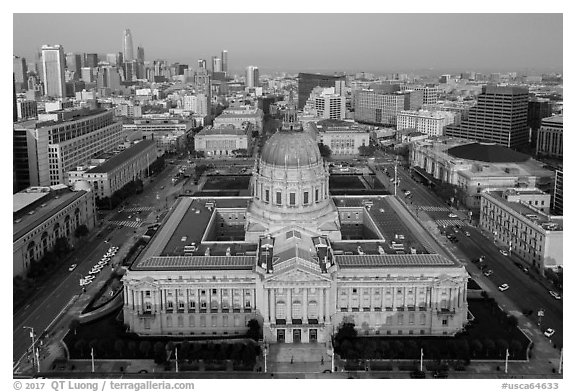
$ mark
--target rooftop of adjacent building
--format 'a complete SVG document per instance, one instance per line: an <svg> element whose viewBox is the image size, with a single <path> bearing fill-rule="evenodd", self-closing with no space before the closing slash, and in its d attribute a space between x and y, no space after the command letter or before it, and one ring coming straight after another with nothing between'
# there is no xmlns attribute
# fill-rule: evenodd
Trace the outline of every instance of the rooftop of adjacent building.
<svg viewBox="0 0 576 392"><path fill-rule="evenodd" d="M250 127L248 126L239 128L231 124L222 124L215 126L211 126L205 127L194 136L206 136L219 135L242 136L246 136Z"/></svg>
<svg viewBox="0 0 576 392"><path fill-rule="evenodd" d="M399 116L406 115L416 116L421 117L433 118L438 119L442 119L448 116L454 116L453 112L437 110L432 111L430 110L404 110L399 113Z"/></svg>
<svg viewBox="0 0 576 392"><path fill-rule="evenodd" d="M491 190L484 193L493 197L500 202L507 206L507 207L528 219L537 225L548 231L563 231L563 218L558 216L553 216L543 213L537 209L530 206L524 202L512 202L507 200L506 195L507 191L499 190Z"/></svg>
<svg viewBox="0 0 576 392"><path fill-rule="evenodd" d="M86 171L86 173L106 173L110 172L128 160L136 156L152 146L155 146L155 140L143 140L115 155L106 160L105 162L97 166Z"/></svg>
<svg viewBox="0 0 576 392"><path fill-rule="evenodd" d="M85 194L85 190L73 191L67 186L61 184L56 186L46 187L31 187L24 190L13 195L13 241L15 242L25 234Z"/></svg>
<svg viewBox="0 0 576 392"><path fill-rule="evenodd" d="M544 118L541 121L541 125L544 126L549 123L552 124L558 125L558 124L562 125L563 123L563 115L561 114L562 115L557 115Z"/></svg>
<svg viewBox="0 0 576 392"><path fill-rule="evenodd" d="M447 153L457 158L491 163L514 162L525 162L529 160L531 156L516 151L501 145L493 143L480 143L477 142L449 148Z"/></svg>
<svg viewBox="0 0 576 392"><path fill-rule="evenodd" d="M82 108L76 107L68 108L52 111L46 114L52 114L58 116L58 120L41 121L39 120L27 120L14 123L14 125L20 127L20 128L33 129L64 123L71 121L76 121L83 118L107 112L107 109L99 108L94 108L94 109L83 107Z"/></svg>

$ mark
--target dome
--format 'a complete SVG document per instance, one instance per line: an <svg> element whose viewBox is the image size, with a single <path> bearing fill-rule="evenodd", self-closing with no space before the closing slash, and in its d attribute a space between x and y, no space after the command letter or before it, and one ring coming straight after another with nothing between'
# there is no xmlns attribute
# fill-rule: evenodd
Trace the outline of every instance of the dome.
<svg viewBox="0 0 576 392"><path fill-rule="evenodd" d="M261 156L262 162L277 166L290 167L294 167L314 165L322 163L322 158L316 141L311 136L304 132L292 131L278 131L267 141L262 151Z"/></svg>
<svg viewBox="0 0 576 392"><path fill-rule="evenodd" d="M501 145L489 143L469 143L471 144L462 145L450 148L446 151L450 155L458 158L477 161L493 163L512 163L525 162L530 159L530 156L513 150Z"/></svg>

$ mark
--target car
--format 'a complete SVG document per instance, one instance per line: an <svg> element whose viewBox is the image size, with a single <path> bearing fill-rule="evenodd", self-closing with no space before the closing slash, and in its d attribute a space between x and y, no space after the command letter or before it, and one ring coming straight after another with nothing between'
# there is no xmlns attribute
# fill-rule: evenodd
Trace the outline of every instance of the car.
<svg viewBox="0 0 576 392"><path fill-rule="evenodd" d="M509 285L505 283L501 285L498 288L501 292L505 291L509 289Z"/></svg>
<svg viewBox="0 0 576 392"><path fill-rule="evenodd" d="M470 237L470 232L466 231L465 234L467 237Z"/></svg>
<svg viewBox="0 0 576 392"><path fill-rule="evenodd" d="M493 270L489 269L490 270L486 270L484 273L485 276L488 277L492 275L493 274Z"/></svg>
<svg viewBox="0 0 576 392"><path fill-rule="evenodd" d="M504 250L500 250L500 252L502 255L506 256L510 255L508 253L508 251Z"/></svg>
<svg viewBox="0 0 576 392"><path fill-rule="evenodd" d="M451 213L447 215L449 216L447 217L452 218L458 218L458 215L453 213Z"/></svg>
<svg viewBox="0 0 576 392"><path fill-rule="evenodd" d="M458 233L459 231L455 226L453 229L454 233Z"/></svg>
<svg viewBox="0 0 576 392"><path fill-rule="evenodd" d="M96 277L93 275L88 275L84 277L84 280L87 281L91 281Z"/></svg>
<svg viewBox="0 0 576 392"><path fill-rule="evenodd" d="M411 192L409 191L405 191L404 193L406 197L410 196L411 194Z"/></svg>
<svg viewBox="0 0 576 392"><path fill-rule="evenodd" d="M108 262L112 259L108 257L104 257L100 260L103 261Z"/></svg>
<svg viewBox="0 0 576 392"><path fill-rule="evenodd" d="M528 268L524 267L522 267L523 273L524 271L527 275L529 272Z"/></svg>
<svg viewBox="0 0 576 392"><path fill-rule="evenodd" d="M550 295L556 299L560 300L561 298L560 294L556 292L551 290L550 292L549 290Z"/></svg>
<svg viewBox="0 0 576 392"><path fill-rule="evenodd" d="M128 217L126 218L131 219L132 217L132 215L128 215Z"/></svg>
<svg viewBox="0 0 576 392"><path fill-rule="evenodd" d="M77 265L78 264L72 264L68 269L68 271L74 271L76 269Z"/></svg>
<svg viewBox="0 0 576 392"><path fill-rule="evenodd" d="M544 332L544 335L548 338L549 338L554 335L555 331L555 330L551 328L547 328Z"/></svg>

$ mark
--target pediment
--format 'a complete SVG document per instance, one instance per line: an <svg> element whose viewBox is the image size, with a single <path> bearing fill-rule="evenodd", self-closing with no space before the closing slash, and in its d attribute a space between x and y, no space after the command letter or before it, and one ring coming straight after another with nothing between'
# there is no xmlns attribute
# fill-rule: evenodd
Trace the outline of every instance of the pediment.
<svg viewBox="0 0 576 392"><path fill-rule="evenodd" d="M293 268L293 269L275 274L266 279L267 282L290 283L302 283L321 282L332 281L328 276L324 276L321 274L305 270L301 268Z"/></svg>
<svg viewBox="0 0 576 392"><path fill-rule="evenodd" d="M156 288L159 286L157 282L151 277L148 277L148 276L141 279L133 284L132 287L136 289Z"/></svg>

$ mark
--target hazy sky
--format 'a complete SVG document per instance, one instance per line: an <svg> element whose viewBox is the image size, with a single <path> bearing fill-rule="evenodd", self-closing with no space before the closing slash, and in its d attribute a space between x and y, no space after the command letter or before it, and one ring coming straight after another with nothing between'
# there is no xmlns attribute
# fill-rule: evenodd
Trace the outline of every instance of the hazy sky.
<svg viewBox="0 0 576 392"><path fill-rule="evenodd" d="M135 50L138 45L144 46L146 61L159 58L195 65L198 58L210 59L214 55L219 56L222 49L229 51L229 69L239 72L248 65L260 66L261 70L312 71L328 70L381 72L406 72L429 69L436 71L456 72L465 70L502 72L531 70L541 72L562 72L563 20L562 14L14 14L13 34L14 54L31 59L42 44L62 44L66 52L109 53L121 51L122 33L125 28L131 28Z"/></svg>

